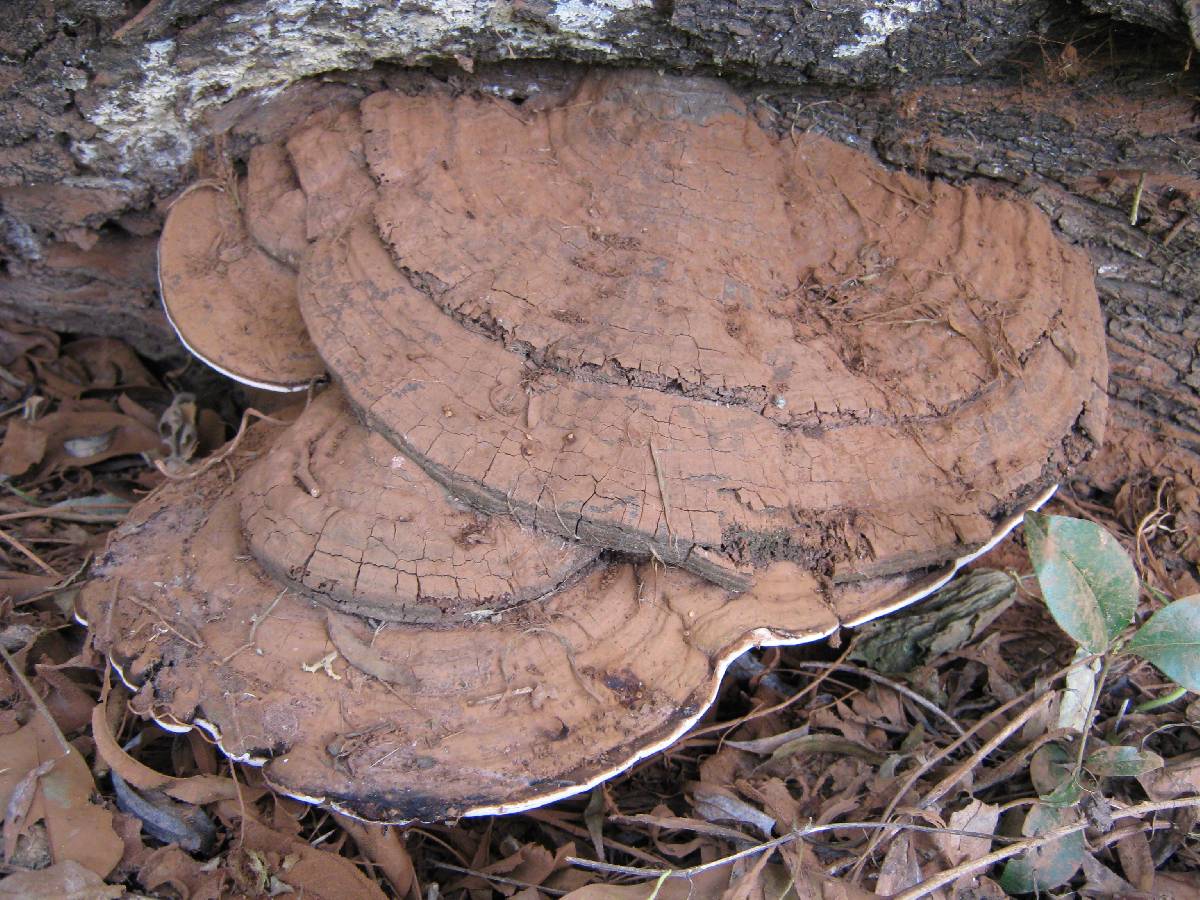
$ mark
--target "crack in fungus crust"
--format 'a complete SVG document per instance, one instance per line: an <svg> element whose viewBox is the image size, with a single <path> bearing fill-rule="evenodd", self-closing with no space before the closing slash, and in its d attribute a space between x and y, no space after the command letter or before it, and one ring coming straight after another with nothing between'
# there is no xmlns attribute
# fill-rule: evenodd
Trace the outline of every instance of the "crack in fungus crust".
<svg viewBox="0 0 1200 900"><path fill-rule="evenodd" d="M217 467L157 491L116 531L77 608L136 695L133 707L172 728L200 725L233 757L262 765L268 782L291 795L371 820L396 822L520 811L588 788L676 739L711 705L726 664L748 647L811 641L918 600L995 542L1103 439L1107 373L1101 317L1086 257L1056 241L1045 218L1028 204L886 171L861 154L816 136L774 137L719 82L633 72L591 74L554 99L531 105L437 89L413 96L383 92L314 114L280 142L251 152L239 208L211 189L197 191L196 234L233 235L269 281L236 283L218 314L243 321L253 291L284 284L252 334L307 336L335 381L285 432L257 424L229 455L234 484ZM230 285L219 251L173 252L167 240L161 258L164 293Z"/></svg>

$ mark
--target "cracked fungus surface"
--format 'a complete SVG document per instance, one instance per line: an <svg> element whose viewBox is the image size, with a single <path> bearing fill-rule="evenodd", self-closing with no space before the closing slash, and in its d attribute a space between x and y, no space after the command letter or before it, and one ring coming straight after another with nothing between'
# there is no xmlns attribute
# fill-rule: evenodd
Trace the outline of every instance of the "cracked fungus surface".
<svg viewBox="0 0 1200 900"><path fill-rule="evenodd" d="M380 435L367 431L349 414L338 391L328 391L317 398L292 427L238 481L239 509L252 554L276 580L300 588L334 608L381 620L447 624L485 617L555 590L596 560L597 549L519 525L509 517L487 516L452 497Z"/></svg>
<svg viewBox="0 0 1200 900"><path fill-rule="evenodd" d="M381 94L312 115L281 142L252 151L236 210L197 190L252 257L295 289L280 292L280 322L299 321L336 382L286 430L258 425L232 455L233 482L219 468L160 490L117 533L78 602L97 642L136 689L135 708L171 726L199 725L216 734L228 754L260 764L279 790L374 820L434 819L528 808L584 789L676 739L710 705L726 663L749 646L810 641L922 597L1006 530L1103 437L1107 373L1100 310L1085 257L1056 241L1045 218L1028 204L887 172L861 154L814 136L773 137L717 82L629 72L588 75L556 101L521 104L443 89ZM164 286L215 275L188 276L179 257L162 254Z"/></svg>

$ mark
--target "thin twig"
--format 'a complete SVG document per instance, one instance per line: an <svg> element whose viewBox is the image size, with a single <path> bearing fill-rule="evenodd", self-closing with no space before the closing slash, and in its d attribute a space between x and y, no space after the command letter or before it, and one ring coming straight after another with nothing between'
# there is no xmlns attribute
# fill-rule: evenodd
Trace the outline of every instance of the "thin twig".
<svg viewBox="0 0 1200 900"><path fill-rule="evenodd" d="M76 513L65 509L45 508L25 510L10 513L0 514L0 522L6 522L34 518L39 518L88 524L113 524L123 522L128 512L128 507L123 507L124 511L118 514L94 514ZM118 508L115 504L112 508Z"/></svg>
<svg viewBox="0 0 1200 900"><path fill-rule="evenodd" d="M590 839L591 835L586 829L569 822L563 821L556 816L552 810L542 809L526 811L523 816L578 837ZM633 857L641 859L653 865L661 867L665 864L664 860L639 848L618 841L607 835L602 838L607 846Z"/></svg>
<svg viewBox="0 0 1200 900"><path fill-rule="evenodd" d="M64 751L64 756L69 755L73 749L42 699L21 669L17 666L15 661L5 648L0 644L0 656L8 666L29 696L39 714L42 715L53 731L60 746Z"/></svg>
<svg viewBox="0 0 1200 900"><path fill-rule="evenodd" d="M251 616L251 625L246 642L221 660L222 665L226 664L240 653L255 646L256 642L256 632L263 621L268 618L279 602L289 589L284 587L263 612Z"/></svg>
<svg viewBox="0 0 1200 900"><path fill-rule="evenodd" d="M922 776L942 760L947 758L963 745L974 735L1010 710L1032 697L1040 688L1035 685L982 718L969 729L966 734L919 765L907 776L904 783L892 797L881 818L884 822L889 819L902 800ZM873 836L854 867L855 874L860 872L869 854L875 850L881 840L886 836L882 831ZM1084 659L1074 661L1054 674L1047 682L1053 682L1064 676L1078 667L1089 664L1097 657L1091 656Z"/></svg>
<svg viewBox="0 0 1200 900"><path fill-rule="evenodd" d="M824 669L828 667L834 670L861 676L891 689L937 716L950 725L958 735L962 736L966 733L956 720L938 706L914 691L884 676L869 669L848 664L811 662L794 663L794 668L807 669Z"/></svg>
<svg viewBox="0 0 1200 900"><path fill-rule="evenodd" d="M928 792L918 805L918 809L928 809L961 781L964 777L1010 737L1024 726L1027 721L1040 711L1051 699L1052 695L1048 693L1023 710L974 753L957 766Z"/></svg>
<svg viewBox="0 0 1200 900"><path fill-rule="evenodd" d="M1109 658L1106 654L1102 660L1100 670L1094 681L1088 709L1079 736L1079 744L1072 776L1077 780L1083 769L1086 752L1087 742L1097 711L1100 696L1108 674L1109 664Z"/></svg>
<svg viewBox="0 0 1200 900"><path fill-rule="evenodd" d="M64 577L60 572L41 559L39 556L18 539L4 531L0 529L0 538L15 548L46 573L60 580Z"/></svg>
<svg viewBox="0 0 1200 900"><path fill-rule="evenodd" d="M616 874L646 878L688 878L756 854L777 848L798 839L807 839L819 834L848 829L873 830L897 827L907 830L929 833L961 835L967 837L1018 841L989 833L966 831L905 823L896 827L880 822L840 822L821 825L812 825L797 829L779 837L703 864L681 869L666 868L652 869L621 865L567 856L564 861L576 867Z"/></svg>
<svg viewBox="0 0 1200 900"><path fill-rule="evenodd" d="M670 506L665 477L655 444L652 437L649 441L649 447L655 470L656 478L664 513L664 518L669 537L674 540L676 533L671 522Z"/></svg>
<svg viewBox="0 0 1200 900"><path fill-rule="evenodd" d="M555 896L566 896L567 891L484 872L443 862L433 862L434 866L467 875L481 878L493 882L521 888L532 888L537 891Z"/></svg>
<svg viewBox="0 0 1200 900"><path fill-rule="evenodd" d="M1144 170L1140 175L1135 191L1133 199L1130 220L1130 226L1136 226L1142 198L1147 176Z"/></svg>
<svg viewBox="0 0 1200 900"><path fill-rule="evenodd" d="M905 892L895 896L892 900L917 900L967 874L978 871L1030 849L1039 847L1090 827L1085 819L1028 839L1010 839L999 835L954 830L911 824L895 825L879 822L860 822L836 823L800 828L774 839L700 865L679 869L649 869L620 865L573 857L565 857L566 862L579 868L648 879L682 878L689 879L699 874L784 845L798 839L806 839L821 833L852 828L865 829L902 828L906 830L947 834L957 834L999 841L1012 840L1007 847L949 869ZM1149 813L1171 809L1200 806L1200 795L1164 801L1148 802L1113 811L1113 819L1137 818Z"/></svg>
<svg viewBox="0 0 1200 900"><path fill-rule="evenodd" d="M131 594L127 598L136 605L155 616L158 620L160 624L166 628L188 644L198 649L203 649L203 643L188 637L181 632L168 622L162 614L158 610Z"/></svg>
<svg viewBox="0 0 1200 900"><path fill-rule="evenodd" d="M834 671L833 666L843 663L856 645L857 635L851 639L838 659L825 665L825 670L809 684L791 696L774 705L754 710L728 722L721 722L689 732L686 736L686 741L712 733L727 732L749 721L778 712L794 704L816 690Z"/></svg>

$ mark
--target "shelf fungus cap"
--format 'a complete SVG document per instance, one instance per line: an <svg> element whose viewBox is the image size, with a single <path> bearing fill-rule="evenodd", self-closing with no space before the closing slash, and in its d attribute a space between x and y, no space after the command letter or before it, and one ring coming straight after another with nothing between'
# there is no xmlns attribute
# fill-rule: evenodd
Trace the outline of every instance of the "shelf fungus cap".
<svg viewBox="0 0 1200 900"><path fill-rule="evenodd" d="M788 561L842 583L939 566L987 543L1001 521L1045 491L1101 440L1106 407L1107 361L1099 306L1087 257L1056 239L1045 216L1029 203L890 172L859 152L813 135L781 139L763 129L724 85L710 80L616 72L586 76L566 101L533 109L481 95L375 93L361 102L358 139L347 116L338 140L363 148L342 158L346 189L332 194L369 198L342 209L327 231L311 229L301 271L300 308L319 352L363 419L448 489L482 509L514 516L548 532L679 566L732 590L746 590L773 562ZM317 179L296 159L300 182Z"/></svg>
<svg viewBox="0 0 1200 900"><path fill-rule="evenodd" d="M171 207L158 246L160 290L167 316L183 344L202 361L239 382L274 391L301 391L326 370L310 339L296 305L296 275L293 269L271 256L248 234L241 209L231 191L202 182L186 191Z"/></svg>
<svg viewBox="0 0 1200 900"><path fill-rule="evenodd" d="M357 440L339 397L325 395L288 431L260 422L228 458L238 477L232 484L224 468L215 468L190 481L170 483L138 506L115 533L78 600L77 614L135 694L130 705L174 732L200 726L234 759L262 767L267 782L285 794L375 822L430 821L525 810L580 792L672 743L694 724L712 703L726 666L749 647L800 643L826 637L858 609L906 602L946 581L949 570L873 580L832 588L791 562L778 562L762 571L751 591L738 595L682 569L603 556L544 596L492 607L493 598L455 599L451 615L403 617L384 623L370 609L311 592L300 578L282 586L256 559L254 534L266 513L245 511L263 497L246 488L265 464L282 466L320 430L317 453L343 443L359 452L374 442ZM379 514L381 532L395 530L397 542L440 541L450 499L440 498L428 517ZM561 552L561 539L531 533L506 539L552 553ZM329 506L335 519L343 509L331 484Z"/></svg>
<svg viewBox="0 0 1200 900"><path fill-rule="evenodd" d="M340 392L331 389L318 397L292 427L238 479L236 491L243 529L251 552L270 575L334 609L382 621L442 626L481 620L561 589L597 560L598 549L523 526L509 517L487 516L454 498L383 438L364 429L346 407Z"/></svg>
<svg viewBox="0 0 1200 900"><path fill-rule="evenodd" d="M218 469L163 487L118 529L79 599L79 613L135 693L134 708L178 730L200 725L284 792L374 821L433 820L523 810L584 790L679 738L711 705L726 666L749 647L811 641L917 601L993 545L1103 438L1108 374L1101 316L1087 257L1057 240L1044 216L1027 203L890 172L858 152L818 137L769 134L721 83L636 72L588 74L563 101L521 105L476 93L372 94L355 107L323 110L251 164L250 230L265 247L254 263L295 277L284 321L297 309L335 383L286 430L259 424L229 458L237 479ZM247 231L219 191L194 191L208 206L197 222L229 221L190 251L214 273L226 235Z"/></svg>

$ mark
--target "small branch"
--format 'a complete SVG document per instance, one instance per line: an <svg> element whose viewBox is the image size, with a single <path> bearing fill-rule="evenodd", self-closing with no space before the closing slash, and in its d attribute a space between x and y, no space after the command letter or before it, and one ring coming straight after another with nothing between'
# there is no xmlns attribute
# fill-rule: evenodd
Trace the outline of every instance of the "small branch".
<svg viewBox="0 0 1200 900"><path fill-rule="evenodd" d="M439 868L505 885L527 889L532 888L536 891L554 896L566 896L567 891L484 872L443 862L434 862L433 865Z"/></svg>
<svg viewBox="0 0 1200 900"><path fill-rule="evenodd" d="M984 838L996 841L1012 840L1007 847L949 869L903 893L895 896L891 900L918 900L965 875L985 869L996 863L1088 828L1088 821L1078 821L1029 839L1009 839L999 835L963 831L910 824L896 825L879 822L848 822L806 827L724 857L692 867L679 869L651 869L620 865L568 856L564 861L576 867L613 874L663 881L669 878L689 879L699 874L784 845L798 839L805 839L824 832L847 829L898 829ZM1138 818L1149 813L1181 808L1200 806L1200 795L1164 801L1148 802L1114 811L1113 820ZM471 873L490 878L482 873Z"/></svg>
<svg viewBox="0 0 1200 900"><path fill-rule="evenodd" d="M185 635L168 622L164 616L158 610L131 594L127 598L136 605L155 616L159 623L186 643L197 649L203 649L204 645L202 641L190 638Z"/></svg>
<svg viewBox="0 0 1200 900"><path fill-rule="evenodd" d="M12 546L24 555L39 568L49 575L61 580L63 575L43 560L23 543L13 536L0 529L0 538Z"/></svg>
<svg viewBox="0 0 1200 900"><path fill-rule="evenodd" d="M1087 740L1091 730L1097 710L1101 692L1107 677L1109 666L1109 659L1107 655L1103 657L1100 670L1095 680L1089 705L1079 737L1079 745L1072 777L1078 779L1083 767L1086 754Z"/></svg>
<svg viewBox="0 0 1200 900"><path fill-rule="evenodd" d="M1130 220L1130 226L1136 226L1139 214L1142 197L1147 177L1145 172L1141 172L1135 191L1133 199Z"/></svg>
<svg viewBox="0 0 1200 900"><path fill-rule="evenodd" d="M858 675L890 688L938 717L951 726L958 735L962 737L966 733L956 720L935 704L905 686L869 669L848 664L812 662L795 663L795 668L806 669L819 669L832 668L833 670Z"/></svg>

